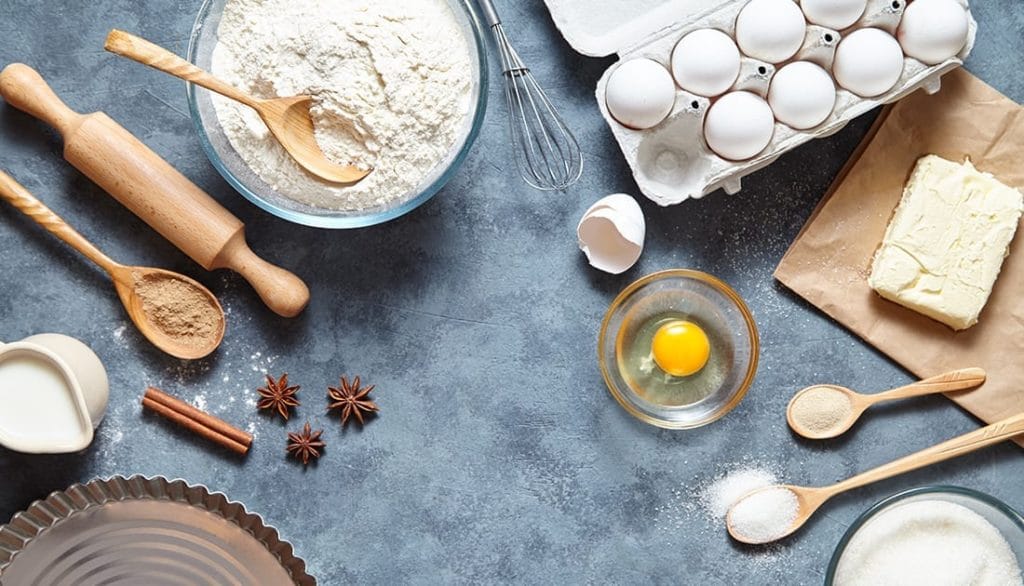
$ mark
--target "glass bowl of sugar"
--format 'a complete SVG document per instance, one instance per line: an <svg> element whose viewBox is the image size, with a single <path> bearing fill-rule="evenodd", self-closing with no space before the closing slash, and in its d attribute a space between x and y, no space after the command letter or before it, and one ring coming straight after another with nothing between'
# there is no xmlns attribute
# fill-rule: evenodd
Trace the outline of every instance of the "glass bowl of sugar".
<svg viewBox="0 0 1024 586"><path fill-rule="evenodd" d="M310 175L288 156L251 109L188 83L188 104L203 150L222 177L252 203L276 216L301 225L339 229L371 226L402 216L429 200L454 176L481 130L487 102L488 70L484 30L470 0L378 1L336 0L326 3L294 2L290 0L204 0L191 35L187 60L258 98L310 95L314 98L310 110L320 148L332 161L373 169L367 177L354 185L331 184Z"/></svg>
<svg viewBox="0 0 1024 586"><path fill-rule="evenodd" d="M825 586L853 586L883 584L971 584L977 586L1013 586L1022 584L1021 566L1024 562L1024 517L1005 503L993 497L971 489L949 486L928 486L908 490L880 501L860 516L847 531L839 543L828 566Z"/></svg>

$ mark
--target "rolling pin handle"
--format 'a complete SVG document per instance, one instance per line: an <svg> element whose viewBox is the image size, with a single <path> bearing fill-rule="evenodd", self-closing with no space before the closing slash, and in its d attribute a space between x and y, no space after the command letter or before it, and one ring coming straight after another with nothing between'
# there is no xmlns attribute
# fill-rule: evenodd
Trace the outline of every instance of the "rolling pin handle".
<svg viewBox="0 0 1024 586"><path fill-rule="evenodd" d="M65 139L80 125L84 117L66 106L36 70L24 64L14 63L6 67L0 74L0 95L12 106L47 123L59 131Z"/></svg>
<svg viewBox="0 0 1024 586"><path fill-rule="evenodd" d="M249 282L266 305L279 316L290 318L299 315L306 307L310 298L310 292L305 283L294 274L269 263L258 256L251 250L245 240L243 230L239 230L228 242L211 264L210 269L228 268L239 273Z"/></svg>

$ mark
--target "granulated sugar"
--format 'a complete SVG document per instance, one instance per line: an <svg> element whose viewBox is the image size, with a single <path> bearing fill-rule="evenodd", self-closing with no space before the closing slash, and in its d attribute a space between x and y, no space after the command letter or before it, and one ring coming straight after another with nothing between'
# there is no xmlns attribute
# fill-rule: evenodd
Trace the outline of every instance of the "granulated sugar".
<svg viewBox="0 0 1024 586"><path fill-rule="evenodd" d="M669 488L657 504L652 524L653 530L664 536L667 543L679 544L697 539L707 543L712 547L730 547L730 539L724 525L725 513L733 501L753 490L773 485L781 471L774 463L750 457L738 461L724 462L716 466L717 472L709 476L705 473L696 474ZM737 571L756 575L760 583L785 584L790 576L793 564L804 563L806 554L800 542L784 542L751 548L744 548L732 561Z"/></svg>
<svg viewBox="0 0 1024 586"><path fill-rule="evenodd" d="M735 534L745 537L755 543L769 542L786 535L798 515L799 507L797 496L793 491L783 487L776 487L759 491L740 500L731 509L730 523Z"/></svg>
<svg viewBox="0 0 1024 586"><path fill-rule="evenodd" d="M966 507L948 501L926 500L897 505L884 511L863 526L849 543L838 565L834 584L841 586L871 586L881 584L900 586L1022 586L1021 569L1012 549L998 529L980 515Z"/></svg>
<svg viewBox="0 0 1024 586"><path fill-rule="evenodd" d="M710 516L717 520L724 519L731 507L745 495L755 490L777 484L777 477L769 471L757 468L744 468L739 469L719 478L701 492L702 505Z"/></svg>

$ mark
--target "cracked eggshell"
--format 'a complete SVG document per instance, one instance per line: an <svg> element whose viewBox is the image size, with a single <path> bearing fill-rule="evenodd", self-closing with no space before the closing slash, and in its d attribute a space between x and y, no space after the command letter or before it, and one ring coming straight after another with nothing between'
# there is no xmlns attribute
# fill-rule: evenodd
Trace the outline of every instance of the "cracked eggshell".
<svg viewBox="0 0 1024 586"><path fill-rule="evenodd" d="M643 249L646 225L642 210L634 198L625 194L613 194L600 200L590 207L583 216L577 227L577 235L580 249L584 252L591 266L599 270L613 274L621 274L633 266L639 259Z"/></svg>

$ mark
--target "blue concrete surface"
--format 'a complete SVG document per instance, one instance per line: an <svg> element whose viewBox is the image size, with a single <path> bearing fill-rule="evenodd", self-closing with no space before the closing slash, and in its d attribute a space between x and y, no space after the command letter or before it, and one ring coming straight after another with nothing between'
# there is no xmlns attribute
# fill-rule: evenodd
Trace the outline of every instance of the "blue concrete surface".
<svg viewBox="0 0 1024 586"><path fill-rule="evenodd" d="M810 383L832 381L869 391L906 383L909 375L771 280L774 266L872 120L867 115L833 137L808 144L745 180L744 190L662 210L644 200L649 229L647 249L638 267L617 278L592 271L576 248L573 231L580 214L601 195L638 191L593 99L593 87L610 61L577 55L557 33L541 0L498 1L513 39L577 131L587 158L584 180L565 194L535 193L521 183L512 165L499 82L479 142L455 179L430 203L398 221L370 229L334 233L295 226L263 213L232 191L205 159L188 116L183 84L173 79L101 51L104 34L113 27L134 31L183 54L199 0L0 1L0 64L22 60L39 69L74 109L106 111L244 220L253 249L308 279L314 300L302 318L287 321L270 314L239 276L206 273L60 159L61 143L52 130L0 104L0 167L10 173L118 260L182 270L212 287L229 311L229 329L221 352L190 365L161 355L131 329L109 283L98 270L4 204L0 210L0 338L8 341L49 330L87 340L110 367L111 408L92 448L69 456L24 456L0 450L0 522L47 493L96 476L139 473L183 478L228 493L280 528L322 583L612 583L819 584L834 546L853 519L877 499L907 488L938 482L973 487L1024 509L1024 461L1018 448L1007 444L837 498L798 536L769 551L740 548L695 505L696 492L718 474L743 462L770 466L794 483L827 483L975 428L978 422L942 398L924 398L876 411L844 439L823 444L796 441L784 425L784 408L793 391ZM613 295L642 274L673 267L694 267L723 277L748 300L763 334L762 364L752 391L732 415L701 430L671 433L631 419L607 394L594 360L598 324ZM1017 101L1024 100L1024 7L1019 0L974 2L981 32L968 68ZM150 383L161 386L257 433L253 453L241 461L140 412L137 400ZM325 388L345 372L375 384L382 415L361 431L324 416ZM257 415L251 401L264 371L291 373L304 403L289 425ZM285 433L308 420L326 429L327 453L318 466L305 469L284 458Z"/></svg>

